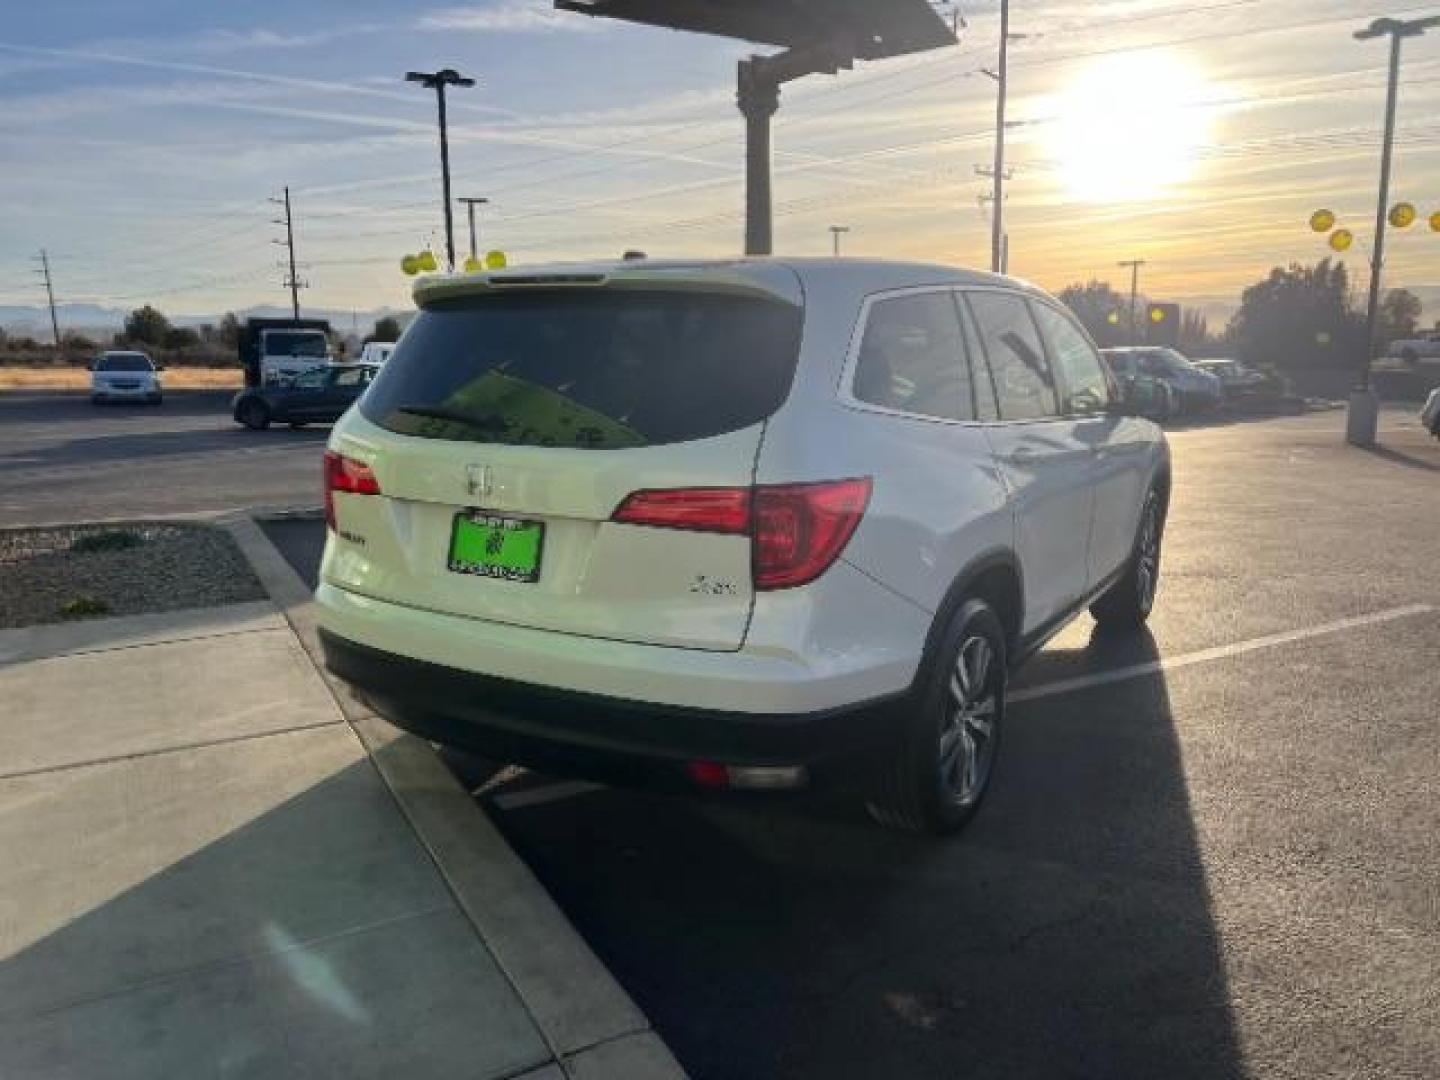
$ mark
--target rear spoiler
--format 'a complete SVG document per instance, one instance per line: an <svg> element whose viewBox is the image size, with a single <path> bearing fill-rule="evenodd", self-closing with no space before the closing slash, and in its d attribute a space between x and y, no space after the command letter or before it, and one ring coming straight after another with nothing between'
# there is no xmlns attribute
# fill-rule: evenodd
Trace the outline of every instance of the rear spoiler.
<svg viewBox="0 0 1440 1080"><path fill-rule="evenodd" d="M556 290L582 288L717 293L752 296L802 307L803 295L798 276L791 269L780 264L724 264L701 266L650 266L637 262L609 269L565 269L456 275L434 275L418 280L413 291L417 305L423 308L438 301L492 295L513 290Z"/></svg>

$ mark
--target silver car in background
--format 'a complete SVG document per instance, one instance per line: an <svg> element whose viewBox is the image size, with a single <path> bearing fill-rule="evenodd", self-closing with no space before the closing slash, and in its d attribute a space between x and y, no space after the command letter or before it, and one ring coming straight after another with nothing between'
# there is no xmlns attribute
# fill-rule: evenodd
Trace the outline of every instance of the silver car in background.
<svg viewBox="0 0 1440 1080"><path fill-rule="evenodd" d="M1103 349L1102 353L1117 377L1144 375L1158 380L1172 391L1178 414L1182 415L1208 411L1218 406L1224 399L1224 387L1220 378L1197 367L1175 349L1159 346L1137 346Z"/></svg>

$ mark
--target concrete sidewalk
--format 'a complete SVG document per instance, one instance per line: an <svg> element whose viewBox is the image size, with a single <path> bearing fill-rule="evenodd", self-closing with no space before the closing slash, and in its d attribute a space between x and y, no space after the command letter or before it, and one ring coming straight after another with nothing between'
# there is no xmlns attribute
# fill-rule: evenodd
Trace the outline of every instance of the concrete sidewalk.
<svg viewBox="0 0 1440 1080"><path fill-rule="evenodd" d="M281 613L267 603L0 633L0 1077L390 1077L670 1077L680 1072L642 1018L561 920L560 966L496 955L464 892L466 821L439 821L450 835L428 838L391 777L383 778ZM495 905L521 918L532 908L542 928L557 917L544 893L504 881ZM554 989L572 970L577 986L567 994ZM460 866L445 866L447 844Z"/></svg>

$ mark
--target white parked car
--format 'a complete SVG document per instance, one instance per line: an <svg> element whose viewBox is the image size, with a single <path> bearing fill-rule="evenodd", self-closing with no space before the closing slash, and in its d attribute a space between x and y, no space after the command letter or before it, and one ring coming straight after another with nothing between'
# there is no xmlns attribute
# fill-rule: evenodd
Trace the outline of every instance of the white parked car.
<svg viewBox="0 0 1440 1080"><path fill-rule="evenodd" d="M420 312L391 361L333 431L326 458L327 541L317 596L327 663L388 719L426 738L540 768L709 788L776 788L861 779L876 818L905 828L950 831L968 820L987 791L1004 722L1009 671L1087 606L1105 628L1139 628L1154 600L1170 483L1168 446L1156 425L1128 414L1092 342L1064 308L1036 287L990 274L903 263L780 259L682 263L634 261L426 279L416 287Z"/></svg>
<svg viewBox="0 0 1440 1080"><path fill-rule="evenodd" d="M1428 332L1424 332L1415 338L1398 340L1391 343L1388 350L1388 355L1412 364L1422 359L1440 359L1440 329Z"/></svg>
<svg viewBox="0 0 1440 1080"><path fill-rule="evenodd" d="M91 363L91 401L95 404L119 401L137 401L159 405L163 399L163 388L159 368L146 353L135 351L106 351Z"/></svg>
<svg viewBox="0 0 1440 1080"><path fill-rule="evenodd" d="M392 342L377 342L373 341L364 343L358 362L365 364L383 365L390 357L396 348L396 344Z"/></svg>

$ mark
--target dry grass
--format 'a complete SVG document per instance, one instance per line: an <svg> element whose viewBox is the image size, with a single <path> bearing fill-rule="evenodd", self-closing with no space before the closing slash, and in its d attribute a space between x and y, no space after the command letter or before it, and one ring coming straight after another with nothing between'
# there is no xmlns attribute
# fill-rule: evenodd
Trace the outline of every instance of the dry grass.
<svg viewBox="0 0 1440 1080"><path fill-rule="evenodd" d="M84 368L66 367L52 368L0 366L0 389L53 390L88 390L90 383L90 372ZM162 380L165 390L205 389L239 389L243 381L243 371L238 368L206 368L172 367L163 372Z"/></svg>

